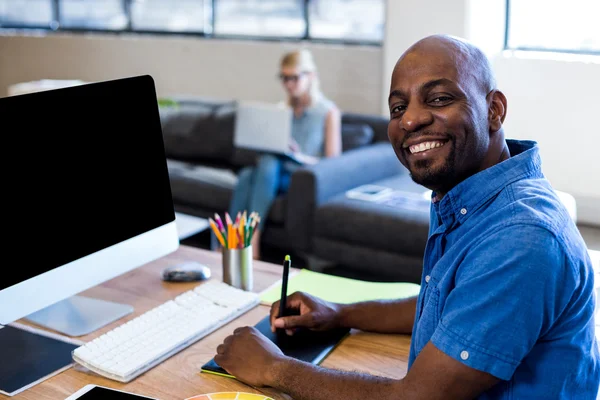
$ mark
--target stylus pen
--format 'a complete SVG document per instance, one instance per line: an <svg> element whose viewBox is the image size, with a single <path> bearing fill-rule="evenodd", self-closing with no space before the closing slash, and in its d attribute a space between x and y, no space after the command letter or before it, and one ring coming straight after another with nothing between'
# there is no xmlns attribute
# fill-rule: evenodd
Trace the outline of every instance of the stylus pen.
<svg viewBox="0 0 600 400"><path fill-rule="evenodd" d="M283 273L281 291L281 296L279 313L279 317L285 316L287 305L286 306L287 296L287 287L288 281L289 271L291 264L291 260L289 255L286 255L283 265Z"/></svg>

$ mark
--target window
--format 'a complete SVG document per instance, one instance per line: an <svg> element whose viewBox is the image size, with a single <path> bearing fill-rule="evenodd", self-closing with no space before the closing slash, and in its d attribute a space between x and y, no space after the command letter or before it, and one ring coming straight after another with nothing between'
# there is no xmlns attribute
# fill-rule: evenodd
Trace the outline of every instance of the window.
<svg viewBox="0 0 600 400"><path fill-rule="evenodd" d="M0 27L21 28L41 28L57 30L167 33L189 34L216 37L238 37L292 40L311 40L366 44L381 44L384 34L385 6L386 0L0 0Z"/></svg>
<svg viewBox="0 0 600 400"><path fill-rule="evenodd" d="M72 28L102 29L111 30L123 30L128 24L123 3L121 0L61 0L59 4L60 26Z"/></svg>
<svg viewBox="0 0 600 400"><path fill-rule="evenodd" d="M306 28L306 22L304 18L304 0L220 0L215 2L215 34L255 36L300 38L304 36Z"/></svg>
<svg viewBox="0 0 600 400"><path fill-rule="evenodd" d="M0 27L22 26L33 27L44 27L49 28L53 20L53 12L51 0L0 0Z"/></svg>
<svg viewBox="0 0 600 400"><path fill-rule="evenodd" d="M600 0L508 0L507 38L505 47L513 49L551 51L581 53L600 54L600 28L598 23L600 14Z"/></svg>
<svg viewBox="0 0 600 400"><path fill-rule="evenodd" d="M212 2L200 0L132 0L131 7L132 30L153 31L182 32L211 32L211 28Z"/></svg>
<svg viewBox="0 0 600 400"><path fill-rule="evenodd" d="M363 41L382 42L384 34L384 1L362 0L311 0L309 4L310 37L316 38Z"/></svg>

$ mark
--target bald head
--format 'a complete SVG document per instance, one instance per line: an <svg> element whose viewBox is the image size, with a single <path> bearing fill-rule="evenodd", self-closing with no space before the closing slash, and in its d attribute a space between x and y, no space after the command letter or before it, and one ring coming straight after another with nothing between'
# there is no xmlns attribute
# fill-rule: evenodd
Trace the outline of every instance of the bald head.
<svg viewBox="0 0 600 400"><path fill-rule="evenodd" d="M466 178L505 159L508 154L502 126L506 113L506 98L496 87L495 79L488 59L480 49L464 40L446 35L433 35L420 40L404 52L394 68L389 95L390 123L388 127L388 136L400 161L408 168L414 180L442 195Z"/></svg>
<svg viewBox="0 0 600 400"><path fill-rule="evenodd" d="M456 70L457 74L461 76L462 80L472 80L480 90L487 94L492 90L496 88L496 81L489 61L485 54L477 47L463 39L454 37L449 35L431 35L420 40L407 49L400 58L396 65L396 69L404 60L428 56L435 59L440 63L448 64L448 67L453 66Z"/></svg>

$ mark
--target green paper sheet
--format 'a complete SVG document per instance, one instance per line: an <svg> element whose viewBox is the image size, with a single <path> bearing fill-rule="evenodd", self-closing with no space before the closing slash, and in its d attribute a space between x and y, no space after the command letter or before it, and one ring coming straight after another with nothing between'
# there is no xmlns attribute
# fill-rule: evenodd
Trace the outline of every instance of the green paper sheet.
<svg viewBox="0 0 600 400"><path fill-rule="evenodd" d="M328 301L345 304L369 300L396 299L409 297L418 295L420 289L420 285L412 283L387 283L363 281L329 275L312 271L303 268L301 271L289 278L288 285L288 295L296 291L303 291ZM261 295L261 301L265 304L271 304L281 298L281 285L280 283L265 290Z"/></svg>

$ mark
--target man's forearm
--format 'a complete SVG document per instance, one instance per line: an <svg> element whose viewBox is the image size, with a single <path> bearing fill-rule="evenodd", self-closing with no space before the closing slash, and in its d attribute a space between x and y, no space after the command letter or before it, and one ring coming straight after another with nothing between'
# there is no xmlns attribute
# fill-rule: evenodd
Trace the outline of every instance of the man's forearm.
<svg viewBox="0 0 600 400"><path fill-rule="evenodd" d="M341 306L339 318L339 322L342 327L352 328L366 331L382 333L390 333L411 334L414 322L417 297L407 299L384 301L373 301L344 305Z"/></svg>
<svg viewBox="0 0 600 400"><path fill-rule="evenodd" d="M355 399L359 400L368 399L398 399L398 392L401 381L364 374L331 370L293 359L287 358L276 367L271 386L288 394L296 400L322 400L339 399L350 400Z"/></svg>

